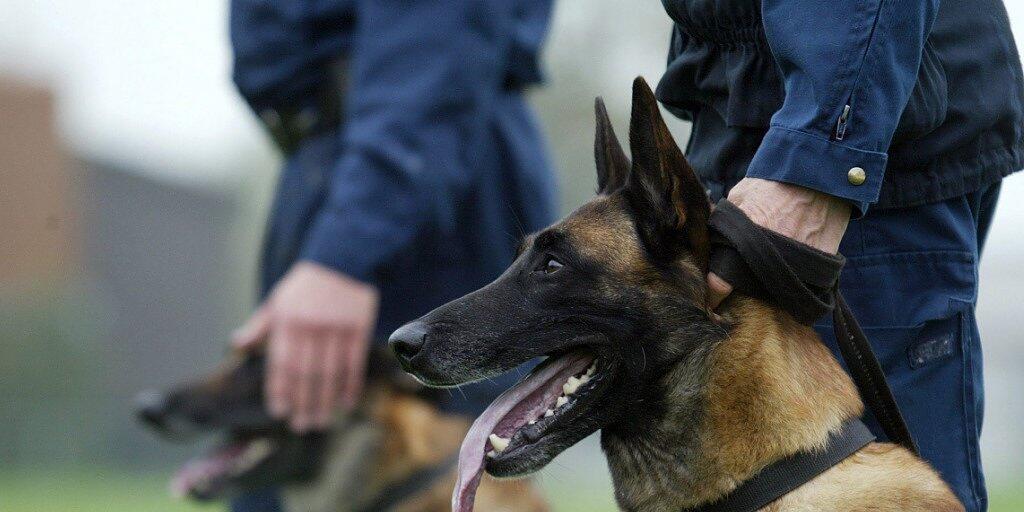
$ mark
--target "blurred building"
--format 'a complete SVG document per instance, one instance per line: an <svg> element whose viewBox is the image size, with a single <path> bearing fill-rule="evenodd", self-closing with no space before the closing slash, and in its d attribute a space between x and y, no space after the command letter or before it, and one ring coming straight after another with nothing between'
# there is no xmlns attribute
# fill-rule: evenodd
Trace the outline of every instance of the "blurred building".
<svg viewBox="0 0 1024 512"><path fill-rule="evenodd" d="M201 367L212 365L223 351L225 333L243 288L231 266L236 241L237 196L232 191L170 182L99 160L79 161L69 157L56 131L54 96L46 87L8 78L0 80L0 230L0 332L0 393L4 396L0 428L0 453L7 467L51 462L86 464L105 461L135 464L158 461L168 454L136 428L129 413L133 394L141 388L171 384Z"/></svg>
<svg viewBox="0 0 1024 512"><path fill-rule="evenodd" d="M63 270L77 260L79 249L72 185L64 152L55 127L53 94L44 88L9 79L0 81L0 170L0 220L0 240L5 241L0 247L0 280L16 287L35 286L39 283L57 283L64 279Z"/></svg>

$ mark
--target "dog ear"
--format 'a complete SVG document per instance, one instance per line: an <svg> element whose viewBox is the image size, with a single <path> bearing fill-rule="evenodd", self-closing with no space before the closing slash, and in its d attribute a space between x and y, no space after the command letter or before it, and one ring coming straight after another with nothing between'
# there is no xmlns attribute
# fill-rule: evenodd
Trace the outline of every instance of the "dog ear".
<svg viewBox="0 0 1024 512"><path fill-rule="evenodd" d="M639 235L652 256L665 262L675 260L687 248L702 271L706 271L709 251L708 222L710 214L710 205L704 188L673 139L659 111L657 101L650 87L641 76L633 82L632 110L629 135L632 157L632 170L627 188L627 195L633 209Z"/></svg>
<svg viewBox="0 0 1024 512"><path fill-rule="evenodd" d="M595 100L595 111L596 123L594 148L597 171L598 194L608 194L622 188L628 180L631 165L615 133L602 98L598 96Z"/></svg>

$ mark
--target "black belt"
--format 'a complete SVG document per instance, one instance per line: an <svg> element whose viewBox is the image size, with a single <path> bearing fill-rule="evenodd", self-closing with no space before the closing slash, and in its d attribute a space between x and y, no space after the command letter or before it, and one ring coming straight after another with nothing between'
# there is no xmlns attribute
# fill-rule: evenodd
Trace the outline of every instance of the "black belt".
<svg viewBox="0 0 1024 512"><path fill-rule="evenodd" d="M800 322L809 325L829 311L833 312L833 327L840 353L865 404L878 420L887 437L917 455L917 448L885 378L884 373L863 332L839 291L838 278L846 259L841 256L829 254L756 225L737 207L723 199L717 205L710 218L712 233L711 270L733 286L736 291L761 299L788 312ZM754 511L798 487L839 462L865 445L864 426L858 419L846 424L842 431L831 438L823 453L804 452L770 465L718 502L692 510L703 512L730 510L734 512Z"/></svg>
<svg viewBox="0 0 1024 512"><path fill-rule="evenodd" d="M263 108L257 113L264 127L279 149L286 155L294 153L307 138L318 134L339 127L342 121L343 101L347 87L347 62L342 60L328 67L329 80L320 89L311 103L299 106L282 105Z"/></svg>

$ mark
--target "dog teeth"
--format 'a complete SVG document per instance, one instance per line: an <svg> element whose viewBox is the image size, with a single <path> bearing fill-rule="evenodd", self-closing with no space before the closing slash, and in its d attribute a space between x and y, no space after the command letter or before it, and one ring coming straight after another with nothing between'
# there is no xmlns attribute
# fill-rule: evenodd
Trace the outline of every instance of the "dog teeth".
<svg viewBox="0 0 1024 512"><path fill-rule="evenodd" d="M495 450L491 450L487 452L486 456L489 458L494 458L497 456L497 452Z"/></svg>
<svg viewBox="0 0 1024 512"><path fill-rule="evenodd" d="M488 438L495 451L499 453L504 451L509 445L510 439L504 438L492 433Z"/></svg>
<svg viewBox="0 0 1024 512"><path fill-rule="evenodd" d="M568 377L562 386L562 395L558 396L553 406L545 411L542 416L528 421L527 425L534 425L541 419L554 416L555 410L568 404L572 395L579 391L581 387L591 381L594 374L596 373L598 362L594 360L583 375ZM487 452L486 456L492 458L504 451L510 443L510 439L501 437L492 433L488 438L493 450Z"/></svg>
<svg viewBox="0 0 1024 512"><path fill-rule="evenodd" d="M571 395L575 393L579 388L582 384L582 380L573 376L570 376L566 382L564 383L562 388L564 395Z"/></svg>
<svg viewBox="0 0 1024 512"><path fill-rule="evenodd" d="M273 449L273 444L269 439L261 438L250 442L250 444L236 461L231 471L232 474L241 474L251 469L270 455Z"/></svg>

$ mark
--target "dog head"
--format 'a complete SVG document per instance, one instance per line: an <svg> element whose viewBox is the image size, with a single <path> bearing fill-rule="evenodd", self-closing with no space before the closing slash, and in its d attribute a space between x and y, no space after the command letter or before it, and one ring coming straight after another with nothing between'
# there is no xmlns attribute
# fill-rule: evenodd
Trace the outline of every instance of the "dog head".
<svg viewBox="0 0 1024 512"><path fill-rule="evenodd" d="M191 440L204 434L220 433L224 438L204 455L188 462L177 474L172 483L172 490L175 494L201 500L222 498L242 491L307 479L314 474L325 445L324 433L293 434L284 422L273 418L264 410L263 399L264 358L259 355L233 355L211 374L166 392L148 391L140 394L137 415L143 423L166 438L179 441Z"/></svg>
<svg viewBox="0 0 1024 512"><path fill-rule="evenodd" d="M722 333L706 307L710 206L706 193L667 130L650 87L639 77L634 83L629 138L632 158L627 158L615 136L603 104L598 100L595 150L599 195L558 223L527 238L509 269L488 286L443 306L396 331L389 340L404 368L430 386L452 386L505 372L532 358L547 357L528 377L497 399L473 426L463 446L463 485L480 476L473 474L472 459L479 457L480 465L494 476L516 476L540 469L557 454L600 428L614 427L624 429L659 407L658 378L701 344Z"/></svg>
<svg viewBox="0 0 1024 512"><path fill-rule="evenodd" d="M188 441L205 434L220 434L224 438L204 455L188 462L178 473L172 482L173 493L199 500L221 499L244 491L312 480L321 467L331 437L340 434L335 431L298 434L290 430L284 421L273 418L266 412L263 399L264 357L258 354L230 356L215 372L166 392L148 391L140 394L137 412L139 419L154 431L171 440ZM400 372L392 357L375 350L368 365L368 378L372 384L367 392L385 386L392 392L418 396L427 391Z"/></svg>

